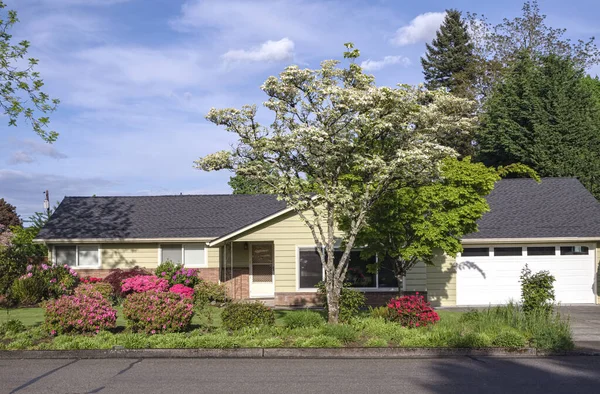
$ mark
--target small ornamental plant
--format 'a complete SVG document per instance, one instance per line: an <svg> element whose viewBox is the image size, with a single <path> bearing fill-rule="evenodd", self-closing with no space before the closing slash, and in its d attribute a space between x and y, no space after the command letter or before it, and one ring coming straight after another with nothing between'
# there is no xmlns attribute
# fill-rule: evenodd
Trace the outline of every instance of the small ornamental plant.
<svg viewBox="0 0 600 394"><path fill-rule="evenodd" d="M178 294L182 297L193 299L194 297L194 289L183 285L181 284L176 284L169 289L169 292L173 293Z"/></svg>
<svg viewBox="0 0 600 394"><path fill-rule="evenodd" d="M141 275L125 279L122 284L121 289L121 294L140 293L149 291L158 292L165 292L169 290L169 282L165 279L158 278L154 276L148 275Z"/></svg>
<svg viewBox="0 0 600 394"><path fill-rule="evenodd" d="M12 288L13 295L21 304L34 304L45 299L57 298L63 295L72 294L73 289L78 285L79 281L77 272L67 265L61 266L54 266L43 263L38 265L27 265L26 272L13 283Z"/></svg>
<svg viewBox="0 0 600 394"><path fill-rule="evenodd" d="M103 297L99 292L87 294L78 294L70 296L63 296L57 299L49 301L45 303L45 316L44 327L51 335L75 333L97 333L104 329L114 328L116 324L117 312L112 306L110 302Z"/></svg>
<svg viewBox="0 0 600 394"><path fill-rule="evenodd" d="M201 280L198 275L199 270L191 268L185 268L182 264L173 262L169 260L159 264L155 271L155 276L168 280L171 287L177 284L181 284L192 288L198 284Z"/></svg>
<svg viewBox="0 0 600 394"><path fill-rule="evenodd" d="M223 326L231 330L238 330L247 327L272 326L275 324L275 316L272 309L259 302L248 303L241 302L237 303L229 303L224 309L221 315Z"/></svg>
<svg viewBox="0 0 600 394"><path fill-rule="evenodd" d="M440 319L438 314L434 310L429 303L425 301L424 297L417 292L415 295L409 295L395 298L390 300L387 306L388 310L389 310L388 319L392 321L397 322L404 327L413 328L418 327L422 327L434 324Z"/></svg>
<svg viewBox="0 0 600 394"><path fill-rule="evenodd" d="M133 293L126 298L123 304L123 312L126 319L128 327L134 332L143 332L149 334L181 332L189 329L193 315L193 300L170 292L158 292L151 291L140 293Z"/></svg>
<svg viewBox="0 0 600 394"><path fill-rule="evenodd" d="M73 289L79 284L79 278L77 272L66 264L61 266L59 265L49 266L45 264L41 264L40 266L42 276L44 277L48 284L48 294L49 298L59 297L63 295L72 294Z"/></svg>

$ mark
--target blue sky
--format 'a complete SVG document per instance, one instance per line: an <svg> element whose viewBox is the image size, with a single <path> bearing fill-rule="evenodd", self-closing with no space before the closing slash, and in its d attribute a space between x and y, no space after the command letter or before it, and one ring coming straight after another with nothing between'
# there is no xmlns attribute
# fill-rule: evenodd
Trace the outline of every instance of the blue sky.
<svg viewBox="0 0 600 394"><path fill-rule="evenodd" d="M446 8L483 13L493 22L520 14L522 1L354 1L308 1L98 0L6 0L9 8L17 10L21 21L13 31L16 39L27 39L32 42L31 55L40 59L39 69L46 83L46 91L63 102L51 118L53 128L61 134L53 145L44 144L23 121L16 128L5 126L6 118L0 118L0 195L16 206L23 218L42 209L43 190L50 189L52 202L59 201L66 195L128 195L210 193L229 193L228 173L204 173L194 169L191 163L200 156L226 148L234 141L233 136L205 121L204 116L211 107L226 107L263 102L265 98L259 88L267 76L276 74L289 64L316 68L321 60L341 57L344 42L351 41L362 51L361 60L381 85L422 82L419 58L424 52L424 43L431 40ZM552 26L568 28L567 36L573 39L600 36L600 26L595 19L600 13L600 3L592 0L541 0L540 5ZM594 75L600 68L589 71Z"/></svg>

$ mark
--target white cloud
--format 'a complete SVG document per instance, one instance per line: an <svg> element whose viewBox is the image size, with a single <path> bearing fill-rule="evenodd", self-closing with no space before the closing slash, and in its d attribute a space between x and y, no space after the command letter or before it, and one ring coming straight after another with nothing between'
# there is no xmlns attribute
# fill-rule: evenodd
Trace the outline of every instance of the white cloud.
<svg viewBox="0 0 600 394"><path fill-rule="evenodd" d="M421 42L426 42L432 40L446 15L445 12L429 12L417 16L407 25L400 27L394 36L391 40L392 44L400 46L408 45Z"/></svg>
<svg viewBox="0 0 600 394"><path fill-rule="evenodd" d="M27 153L23 151L16 151L18 152L14 152L10 159L8 160L8 164L16 164L33 163L34 161L33 157Z"/></svg>
<svg viewBox="0 0 600 394"><path fill-rule="evenodd" d="M266 41L258 47L247 50L230 50L223 55L222 56L226 62L274 62L287 61L293 59L294 51L294 42L287 38L284 38L278 41Z"/></svg>
<svg viewBox="0 0 600 394"><path fill-rule="evenodd" d="M28 139L23 141L19 141L17 144L21 149L13 153L11 157L8 161L9 164L24 164L33 163L35 160L35 156L44 156L56 159L64 159L68 156L61 152L53 145Z"/></svg>
<svg viewBox="0 0 600 394"><path fill-rule="evenodd" d="M404 67L410 66L411 62L409 58L401 56L386 56L381 60L373 60L369 59L361 63L361 67L366 71L376 71L390 65L400 65Z"/></svg>

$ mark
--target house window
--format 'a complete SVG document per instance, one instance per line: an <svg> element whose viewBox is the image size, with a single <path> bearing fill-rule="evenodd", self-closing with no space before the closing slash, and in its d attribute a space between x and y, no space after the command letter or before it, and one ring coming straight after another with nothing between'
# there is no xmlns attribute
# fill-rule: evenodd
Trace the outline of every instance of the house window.
<svg viewBox="0 0 600 394"><path fill-rule="evenodd" d="M555 247L553 246L545 246L543 247L528 247L527 250L527 255L530 256L546 256L555 255Z"/></svg>
<svg viewBox="0 0 600 394"><path fill-rule="evenodd" d="M169 261L179 264L183 264L189 267L205 267L207 263L206 252L206 245L203 243L196 243L192 244L162 244L160 247L160 259L161 263Z"/></svg>
<svg viewBox="0 0 600 394"><path fill-rule="evenodd" d="M378 289L398 288L398 283L390 264L383 263L379 273L375 274L368 272L368 265L378 262L375 256L368 258L362 258L360 250L352 250L349 257L348 268L345 281L351 283L352 287L364 289ZM313 247L309 248L299 248L298 259L299 257L299 288L304 289L314 289L316 285L324 279L323 268L317 249ZM339 261L344 252L336 251L334 256L335 262Z"/></svg>
<svg viewBox="0 0 600 394"><path fill-rule="evenodd" d="M588 255L589 253L589 248L585 246L561 246L560 249L560 254L563 255Z"/></svg>
<svg viewBox="0 0 600 394"><path fill-rule="evenodd" d="M481 248L464 248L464 249L461 255L463 257L476 257L489 256L489 248L485 248L479 247Z"/></svg>
<svg viewBox="0 0 600 394"><path fill-rule="evenodd" d="M181 244L162 244L161 247L161 263L169 261L180 264L183 263L183 248Z"/></svg>
<svg viewBox="0 0 600 394"><path fill-rule="evenodd" d="M495 247L494 250L494 256L504 257L505 256L522 256L522 248L520 247Z"/></svg>
<svg viewBox="0 0 600 394"><path fill-rule="evenodd" d="M84 245L54 246L55 263L58 265L64 265L66 264L72 267L96 267L100 265L100 254L98 245L89 245Z"/></svg>
<svg viewBox="0 0 600 394"><path fill-rule="evenodd" d="M314 289L317 284L323 280L323 267L318 253L316 248L299 248L299 288L308 289Z"/></svg>

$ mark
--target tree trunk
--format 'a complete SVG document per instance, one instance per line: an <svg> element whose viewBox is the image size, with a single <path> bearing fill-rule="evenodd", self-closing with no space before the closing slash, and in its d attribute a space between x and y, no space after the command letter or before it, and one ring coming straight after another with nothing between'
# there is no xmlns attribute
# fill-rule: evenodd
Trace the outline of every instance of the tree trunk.
<svg viewBox="0 0 600 394"><path fill-rule="evenodd" d="M330 287L327 283L326 285L327 298L328 318L328 323L333 324L338 324L339 320L340 306L340 302L341 288L340 288L334 284Z"/></svg>
<svg viewBox="0 0 600 394"><path fill-rule="evenodd" d="M400 274L396 274L396 278L398 283L398 295L401 296L403 295L403 284L405 276L406 275Z"/></svg>

